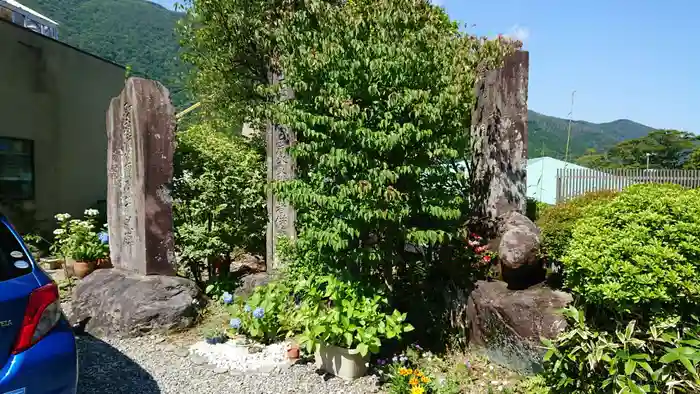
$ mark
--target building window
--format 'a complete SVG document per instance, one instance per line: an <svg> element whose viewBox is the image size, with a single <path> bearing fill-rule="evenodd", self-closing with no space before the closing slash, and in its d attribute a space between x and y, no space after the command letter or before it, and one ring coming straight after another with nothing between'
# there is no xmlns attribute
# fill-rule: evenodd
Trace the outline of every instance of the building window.
<svg viewBox="0 0 700 394"><path fill-rule="evenodd" d="M34 152L33 141L24 139L0 137L0 200L33 200L35 191L34 172Z"/></svg>

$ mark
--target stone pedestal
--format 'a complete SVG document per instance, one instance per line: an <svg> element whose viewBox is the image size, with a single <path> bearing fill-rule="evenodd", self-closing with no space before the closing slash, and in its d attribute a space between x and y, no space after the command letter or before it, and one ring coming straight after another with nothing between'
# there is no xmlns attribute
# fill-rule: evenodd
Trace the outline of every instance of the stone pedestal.
<svg viewBox="0 0 700 394"><path fill-rule="evenodd" d="M174 275L174 251L172 205L170 186L173 176L174 133L176 126L175 111L170 101L168 89L156 81L132 77L127 80L120 96L112 99L107 114L108 154L108 195L107 202L111 260L114 267L145 275L157 274Z"/></svg>
<svg viewBox="0 0 700 394"><path fill-rule="evenodd" d="M572 302L572 296L566 292L556 291L541 285L518 291L509 290L506 283L498 281L494 282L479 281L468 299L466 312L468 323L470 343L482 349L490 360L515 370L527 373L540 371L544 351L540 339L541 337L553 339L565 330L567 326L566 320L558 311Z"/></svg>
<svg viewBox="0 0 700 394"><path fill-rule="evenodd" d="M196 321L199 311L204 304L197 286L191 281L180 277L156 275L145 276L117 269L100 269L87 276L79 282L73 293L70 320L74 323L83 325L86 331L98 335L132 337L155 333L162 333L181 330L191 327Z"/></svg>
<svg viewBox="0 0 700 394"><path fill-rule="evenodd" d="M475 209L475 219L480 223L485 223L485 231L491 235L497 231L497 220L501 215L514 210L524 214L526 205L527 123L527 104L529 61L529 54L524 51L518 51L506 59L503 68L490 71L476 85L477 104L472 115L472 160L470 164L470 183Z"/></svg>

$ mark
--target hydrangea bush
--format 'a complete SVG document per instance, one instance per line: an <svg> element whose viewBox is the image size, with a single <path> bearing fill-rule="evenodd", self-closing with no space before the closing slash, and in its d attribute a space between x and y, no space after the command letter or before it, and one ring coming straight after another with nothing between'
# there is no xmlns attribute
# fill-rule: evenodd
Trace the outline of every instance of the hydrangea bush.
<svg viewBox="0 0 700 394"><path fill-rule="evenodd" d="M106 223L102 226L101 231L98 231L98 226L95 219L99 216L99 211L92 209L85 210L83 219L74 219L68 213L54 215L58 224L58 228L54 230L55 240L51 248L51 252L56 255L72 258L76 261L87 262L95 262L109 258L109 237L106 231Z"/></svg>

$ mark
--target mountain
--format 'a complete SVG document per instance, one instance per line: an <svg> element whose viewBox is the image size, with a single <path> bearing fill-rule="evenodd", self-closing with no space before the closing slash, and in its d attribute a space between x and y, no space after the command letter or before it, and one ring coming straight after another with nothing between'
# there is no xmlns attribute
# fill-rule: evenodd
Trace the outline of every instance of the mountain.
<svg viewBox="0 0 700 394"><path fill-rule="evenodd" d="M179 45L174 29L182 14L167 9L159 5L143 0L18 0L23 4L43 14L59 23L59 39L71 45L119 64L131 67L134 74L159 80L169 88L176 105L185 103L186 97L180 75L186 70L177 57Z"/></svg>
<svg viewBox="0 0 700 394"><path fill-rule="evenodd" d="M170 10L145 0L19 0L24 4L60 23L59 29L60 39L71 45L123 65L130 65L135 74L159 80L170 89L176 106L181 108L188 103L186 93L181 82L185 68L178 59L178 42L174 29L182 14ZM597 124L583 121L573 121L571 126L570 157L580 156L589 149L606 150L620 141L645 136L652 128L627 120L618 120L613 122ZM529 157L550 156L564 159L567 140L568 120L544 115L529 110Z"/></svg>
<svg viewBox="0 0 700 394"><path fill-rule="evenodd" d="M574 158L580 156L590 149L594 149L599 152L605 151L621 141L645 136L655 129L626 119L622 119L610 122L598 124L584 121L571 121L571 139L569 145L569 158ZM529 158L547 156L564 159L566 150L569 121L565 119L545 115L532 111L528 111L528 154Z"/></svg>

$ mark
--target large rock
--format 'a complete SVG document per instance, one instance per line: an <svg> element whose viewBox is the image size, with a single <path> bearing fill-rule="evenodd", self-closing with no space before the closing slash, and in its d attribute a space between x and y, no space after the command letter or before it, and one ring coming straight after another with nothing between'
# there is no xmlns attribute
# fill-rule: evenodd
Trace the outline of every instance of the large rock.
<svg viewBox="0 0 700 394"><path fill-rule="evenodd" d="M75 323L84 323L86 331L99 335L109 335L130 337L153 333L180 330L190 327L194 324L199 312L199 306L203 304L199 290L193 282L184 278L158 275L144 276L117 269L100 269L89 275L79 282L73 293L71 308L72 312L71 321Z"/></svg>
<svg viewBox="0 0 700 394"><path fill-rule="evenodd" d="M539 256L540 240L540 230L531 220L521 213L516 211L509 211L500 218L499 236L497 250L503 278L512 289L523 289L545 280L545 270Z"/></svg>
<svg viewBox="0 0 700 394"><path fill-rule="evenodd" d="M566 321L559 311L572 301L571 295L560 291L556 291L541 285L524 290L510 290L504 282L497 281L493 282L479 281L468 299L466 312L469 325L469 339L471 344L481 347L492 361L521 372L538 372L541 368L541 361L544 354L540 338L554 338L566 329Z"/></svg>

